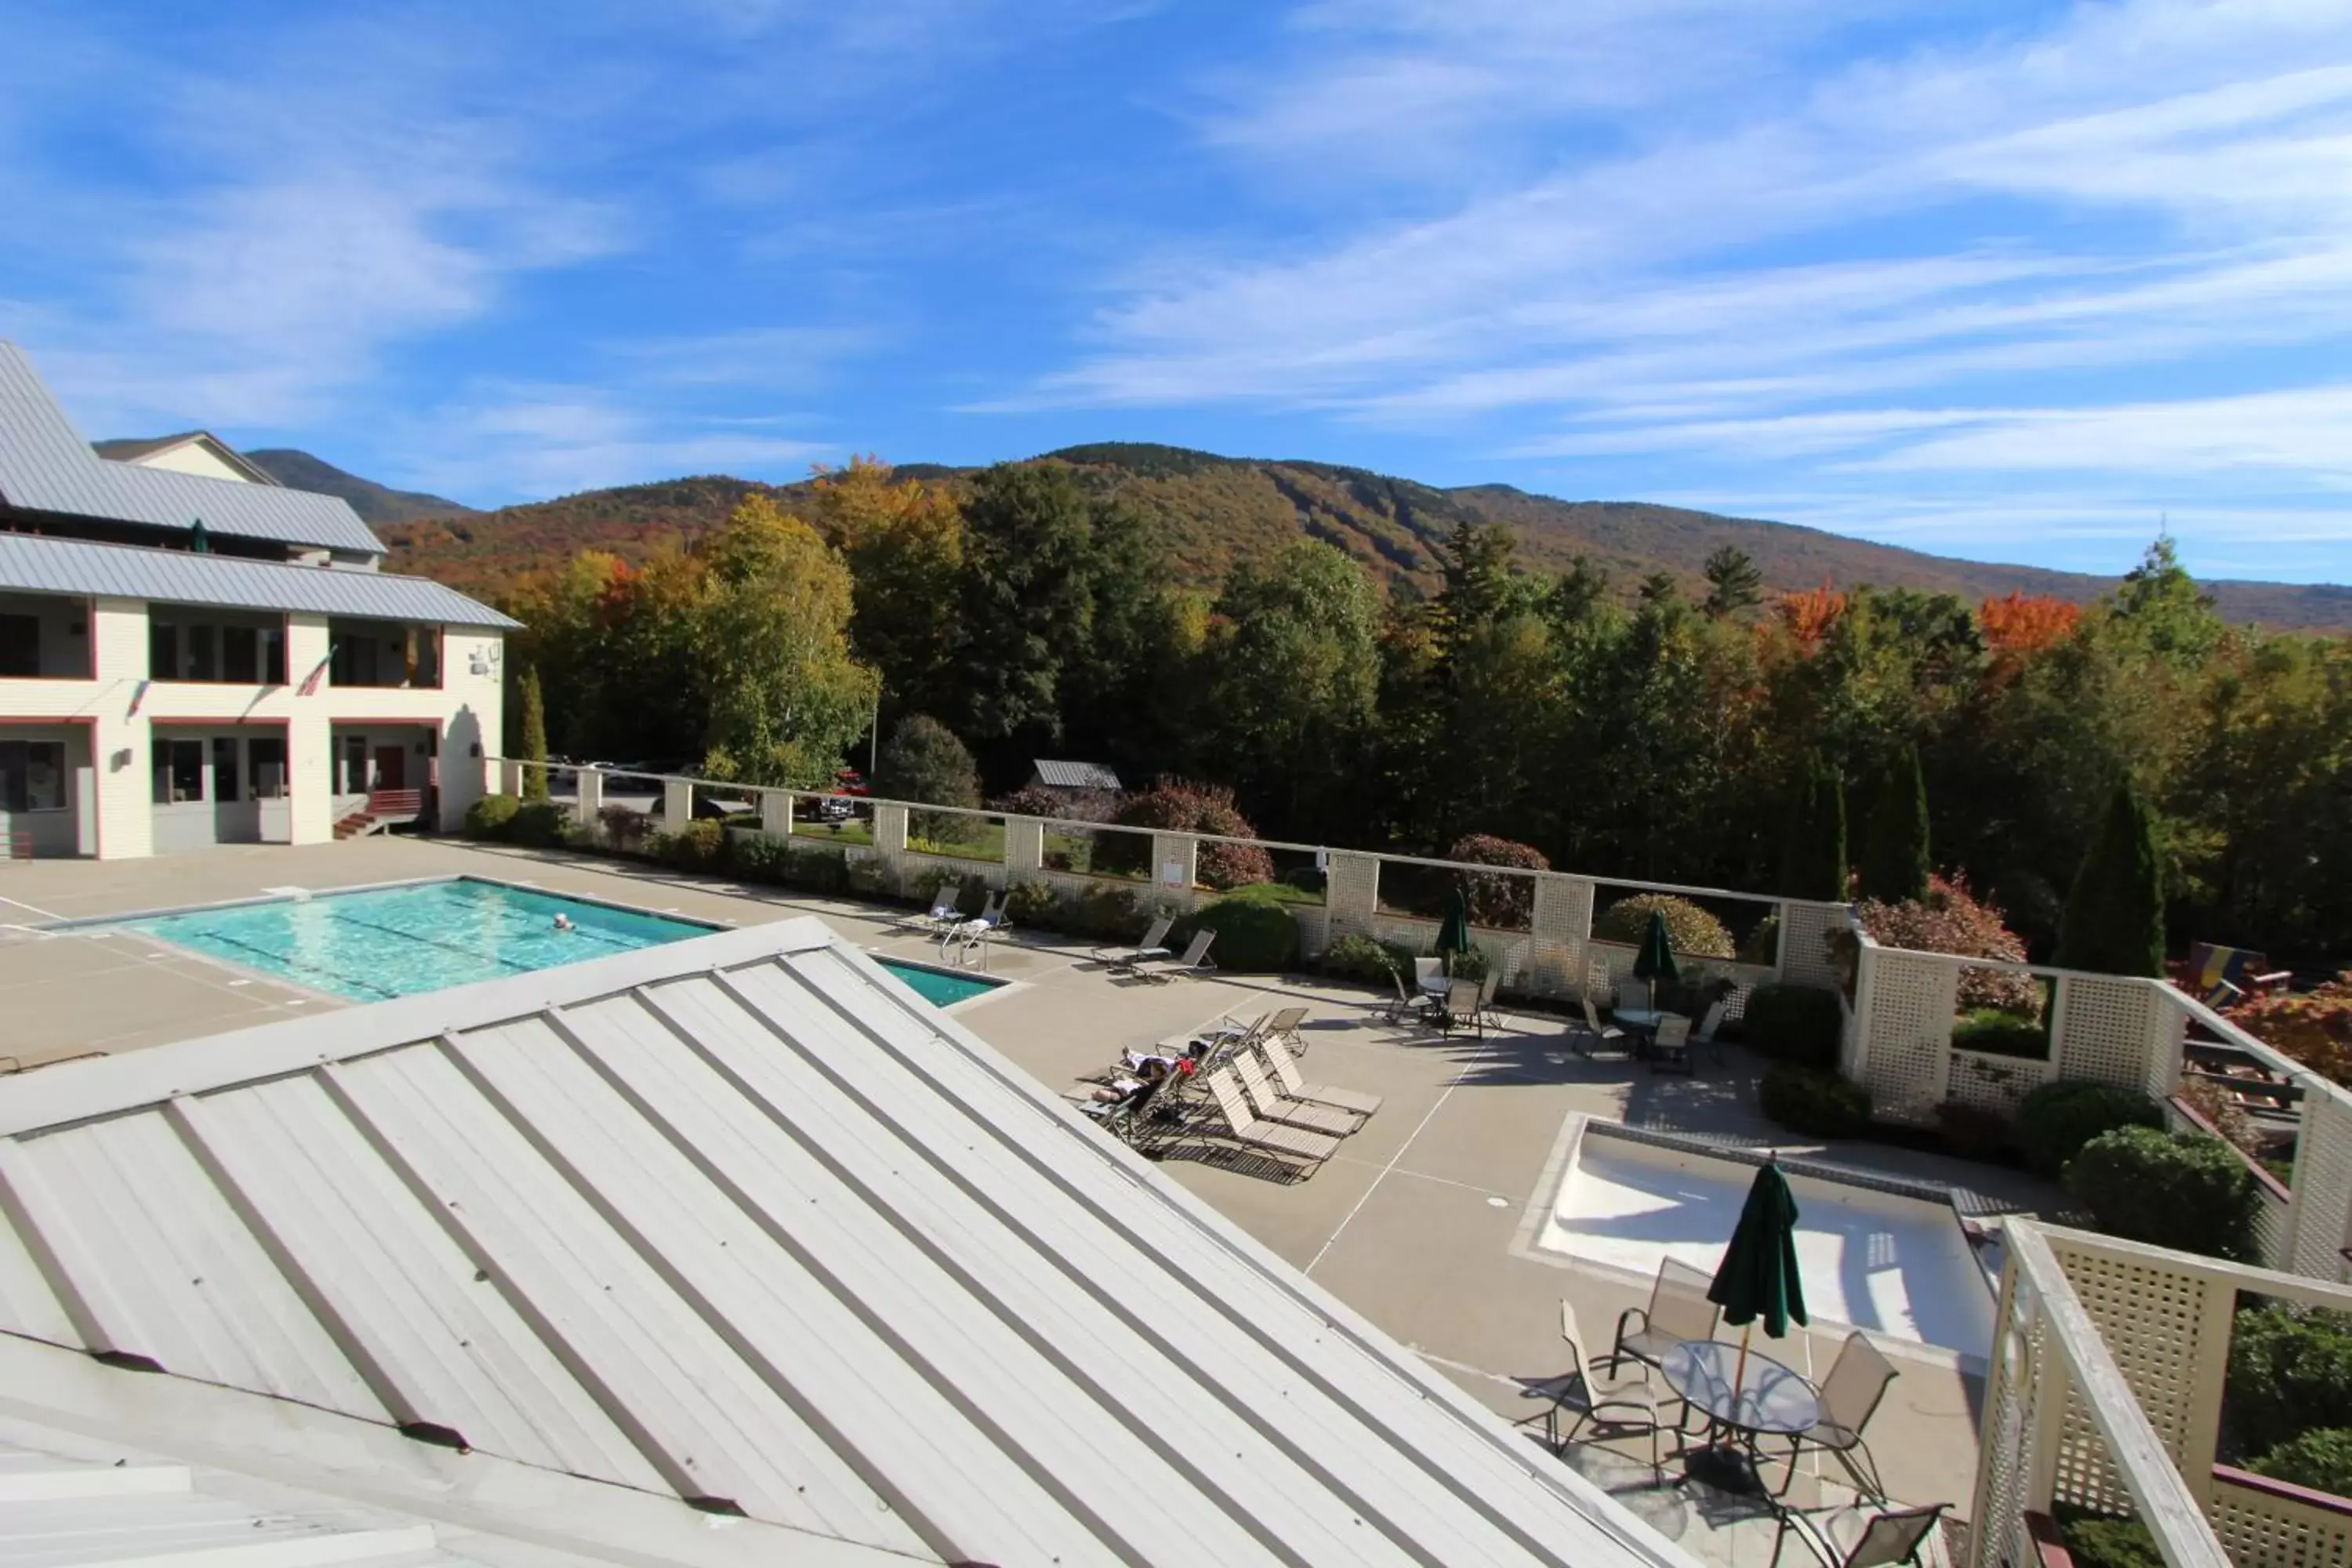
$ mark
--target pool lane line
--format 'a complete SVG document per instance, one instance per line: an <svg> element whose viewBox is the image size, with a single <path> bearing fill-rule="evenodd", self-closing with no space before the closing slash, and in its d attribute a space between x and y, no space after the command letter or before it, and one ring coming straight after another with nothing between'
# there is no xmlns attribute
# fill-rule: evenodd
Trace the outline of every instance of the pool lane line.
<svg viewBox="0 0 2352 1568"><path fill-rule="evenodd" d="M1405 1141L1400 1146L1303 1270L1310 1276L1367 1203L1477 1063L1493 1047L1482 1038L1479 1047L1464 1064Z"/></svg>

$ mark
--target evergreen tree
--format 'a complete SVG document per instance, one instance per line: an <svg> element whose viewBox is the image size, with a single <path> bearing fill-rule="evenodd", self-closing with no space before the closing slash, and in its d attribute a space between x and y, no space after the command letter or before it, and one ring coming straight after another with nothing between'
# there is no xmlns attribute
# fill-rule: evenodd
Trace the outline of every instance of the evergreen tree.
<svg viewBox="0 0 2352 1568"><path fill-rule="evenodd" d="M1784 846L1780 890L1785 896L1830 902L1845 901L1848 878L1845 804L1842 779L1816 755L1810 758L1790 816Z"/></svg>
<svg viewBox="0 0 2352 1568"><path fill-rule="evenodd" d="M2105 973L2162 977L2166 947L2162 880L2150 815L2136 785L2126 776L2116 787L2076 877L2064 912L2056 955L2058 966Z"/></svg>
<svg viewBox="0 0 2352 1568"><path fill-rule="evenodd" d="M1862 892L1867 897L1892 903L1925 898L1931 868L1928 813L1924 776L1916 745L1909 745L1882 776L1864 827L1864 844L1859 868Z"/></svg>
<svg viewBox="0 0 2352 1568"><path fill-rule="evenodd" d="M524 669L518 681L521 755L526 762L545 763L548 754L545 716L541 679L535 666ZM550 797L548 768L541 766L522 769L521 797L527 800L543 801Z"/></svg>
<svg viewBox="0 0 2352 1568"><path fill-rule="evenodd" d="M982 803L981 780L971 754L950 730L927 715L914 714L901 721L880 749L873 786L879 797L976 809ZM949 813L913 813L909 826L916 837L945 843L971 842L979 837L982 820Z"/></svg>
<svg viewBox="0 0 2352 1568"><path fill-rule="evenodd" d="M1710 554L1704 564L1704 574L1711 588L1703 605L1709 618L1722 619L1760 603L1762 575L1749 556L1737 547L1726 544Z"/></svg>

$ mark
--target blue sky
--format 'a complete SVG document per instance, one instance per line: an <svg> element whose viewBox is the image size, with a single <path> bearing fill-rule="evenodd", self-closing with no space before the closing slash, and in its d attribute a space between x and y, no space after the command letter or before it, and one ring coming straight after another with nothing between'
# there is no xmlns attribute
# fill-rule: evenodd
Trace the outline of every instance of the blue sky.
<svg viewBox="0 0 2352 1568"><path fill-rule="evenodd" d="M154 6L16 0L0 12L0 332L25 343L92 437L207 426L244 446L297 445L364 475L486 505L697 471L788 479L850 454L975 463L1111 437L1348 462L1447 485L1497 480L1570 498L1644 499L1786 520L1949 553L2116 572L2166 520L2204 575L2352 581L2352 6L2340 0L1922 5L1889 0L1304 0L1253 5L988 0Z"/></svg>

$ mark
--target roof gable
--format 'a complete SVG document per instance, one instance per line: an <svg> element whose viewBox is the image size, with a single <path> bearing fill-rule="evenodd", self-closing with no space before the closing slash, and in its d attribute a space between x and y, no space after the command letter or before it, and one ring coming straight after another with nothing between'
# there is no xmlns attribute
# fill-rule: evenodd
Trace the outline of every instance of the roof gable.
<svg viewBox="0 0 2352 1568"><path fill-rule="evenodd" d="M22 510L188 531L200 519L210 532L319 546L381 558L385 548L344 500L337 497L106 459L87 445L18 346L0 341L0 502Z"/></svg>
<svg viewBox="0 0 2352 1568"><path fill-rule="evenodd" d="M151 438L101 440L90 445L101 459L250 483L278 486L280 481L210 432L199 430Z"/></svg>
<svg viewBox="0 0 2352 1568"><path fill-rule="evenodd" d="M152 1362L164 1373L463 1440L479 1452L874 1547L955 1561L1668 1564L1687 1561L1565 1468L1538 1463L1499 1421L1057 1100L815 921L802 919L212 1039L57 1068L0 1086L0 1331Z"/></svg>

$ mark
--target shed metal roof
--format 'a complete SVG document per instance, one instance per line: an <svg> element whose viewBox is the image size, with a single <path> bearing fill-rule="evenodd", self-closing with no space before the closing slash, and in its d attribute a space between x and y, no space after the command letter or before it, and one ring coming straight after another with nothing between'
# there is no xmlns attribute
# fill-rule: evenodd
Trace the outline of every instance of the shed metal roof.
<svg viewBox="0 0 2352 1568"><path fill-rule="evenodd" d="M377 572L298 565L179 550L116 545L0 531L0 589L482 626L514 627L520 623L432 580Z"/></svg>
<svg viewBox="0 0 2352 1568"><path fill-rule="evenodd" d="M22 510L187 530L200 518L207 531L382 555L385 548L342 499L274 485L260 485L112 461L100 456L86 443L17 345L0 340L0 500Z"/></svg>
<svg viewBox="0 0 2352 1568"><path fill-rule="evenodd" d="M813 919L802 919L324 1016L55 1068L0 1082L0 1330L194 1379L469 1446L474 1451L882 1550L947 1562L1679 1566L1680 1552L1064 1104Z"/></svg>
<svg viewBox="0 0 2352 1568"><path fill-rule="evenodd" d="M1104 764L1078 761L1038 760L1034 764L1038 783L1050 787L1111 790L1116 792L1123 787L1118 774Z"/></svg>

